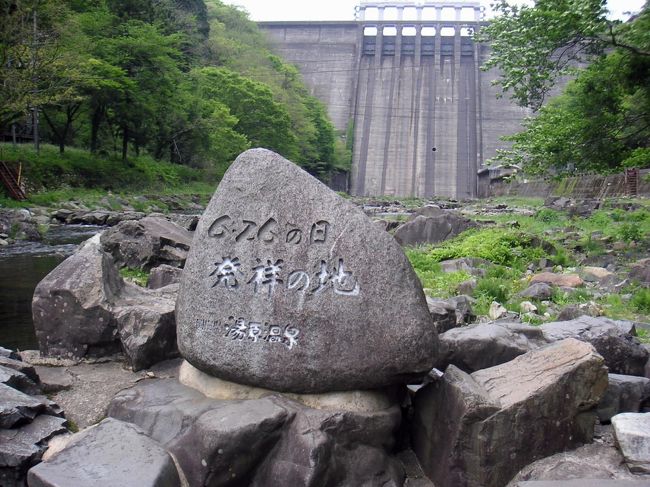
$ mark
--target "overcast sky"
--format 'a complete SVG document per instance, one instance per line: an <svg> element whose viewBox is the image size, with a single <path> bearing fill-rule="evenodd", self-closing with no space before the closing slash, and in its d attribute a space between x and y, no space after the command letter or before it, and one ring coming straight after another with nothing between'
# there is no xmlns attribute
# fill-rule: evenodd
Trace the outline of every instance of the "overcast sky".
<svg viewBox="0 0 650 487"><path fill-rule="evenodd" d="M354 7L361 2L353 0L225 0L225 3L241 6L250 13L252 21L268 21L279 20L283 21L298 20L354 20ZM636 12L644 5L644 0L609 0L608 4L613 18L623 18L623 12L630 11ZM489 6L489 0L484 0L484 5ZM519 4L524 2L519 0Z"/></svg>

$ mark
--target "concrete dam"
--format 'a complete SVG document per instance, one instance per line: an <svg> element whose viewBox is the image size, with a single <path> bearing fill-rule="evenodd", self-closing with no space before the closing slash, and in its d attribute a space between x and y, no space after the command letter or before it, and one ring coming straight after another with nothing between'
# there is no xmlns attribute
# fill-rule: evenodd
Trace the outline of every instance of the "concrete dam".
<svg viewBox="0 0 650 487"><path fill-rule="evenodd" d="M330 22L260 22L260 27L268 36L276 53L299 68L308 87L326 106L336 128L342 136L352 137L353 161L347 184L350 194L369 196L431 197L438 196L468 198L477 196L477 173L504 143L498 138L521 130L521 121L530 112L517 106L506 97L497 98L498 90L491 83L499 74L494 71L483 72L479 68L489 55L489 47L475 42L472 36L483 24L483 8L479 2L380 2L361 2L357 10L357 20Z"/></svg>

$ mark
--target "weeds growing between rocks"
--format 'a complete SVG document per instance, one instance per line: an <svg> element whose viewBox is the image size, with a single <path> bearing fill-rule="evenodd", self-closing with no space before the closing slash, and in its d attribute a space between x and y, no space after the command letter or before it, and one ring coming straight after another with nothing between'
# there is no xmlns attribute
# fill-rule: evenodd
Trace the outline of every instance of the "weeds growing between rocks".
<svg viewBox="0 0 650 487"><path fill-rule="evenodd" d="M499 198L464 207L462 213L484 224L480 227L469 230L453 239L437 244L405 249L407 254L428 295L437 298L445 298L459 294L458 286L472 277L468 272L445 273L439 263L448 259L482 258L489 263L481 267L471 296L475 299L474 312L479 316L486 315L492 302L496 301L514 313L519 313L522 320L534 324L557 318L560 311L567 306L574 306L580 311L601 313L611 318L650 322L650 290L627 280L627 270L631 262L650 256L650 201L642 199L606 202L587 217L574 216L569 212L541 206L541 200ZM548 300L525 298L517 294L529 285L531 275L542 271L580 274L584 266L606 267L614 273L608 284L595 280L575 289L554 287L552 295ZM538 309L533 313L521 313L520 308L523 301L530 301ZM501 211L490 212L490 206L496 203Z"/></svg>

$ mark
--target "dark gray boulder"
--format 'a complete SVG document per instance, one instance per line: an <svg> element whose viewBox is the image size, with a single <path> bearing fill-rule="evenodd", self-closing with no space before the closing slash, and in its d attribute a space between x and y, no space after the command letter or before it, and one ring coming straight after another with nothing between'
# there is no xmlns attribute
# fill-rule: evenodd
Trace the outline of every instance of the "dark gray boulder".
<svg viewBox="0 0 650 487"><path fill-rule="evenodd" d="M582 316L574 320L548 323L541 325L545 339L550 342L570 338L575 338L592 344L603 357L610 373L644 376L645 366L648 360L648 352L631 333L634 329L633 324L629 322L617 321L602 317Z"/></svg>
<svg viewBox="0 0 650 487"><path fill-rule="evenodd" d="M227 485L250 485L256 469L281 438L285 424L288 418L288 411L267 398L240 402L236 401L222 403L221 407L212 409L201 415L183 435L168 445L168 449L176 456L190 485L222 486Z"/></svg>
<svg viewBox="0 0 650 487"><path fill-rule="evenodd" d="M0 365L0 383L16 389L27 394L38 394L42 392L38 384L21 372L4 366Z"/></svg>
<svg viewBox="0 0 650 487"><path fill-rule="evenodd" d="M0 384L0 428L13 428L31 422L34 418L40 414L49 414L57 416L60 414L60 410L52 403L44 399L28 395L4 384Z"/></svg>
<svg viewBox="0 0 650 487"><path fill-rule="evenodd" d="M526 289L518 294L519 298L520 297L538 300L549 300L551 297L553 292L553 288L548 284L541 282L531 284L527 289Z"/></svg>
<svg viewBox="0 0 650 487"><path fill-rule="evenodd" d="M173 300L163 297L154 297L143 293L141 301L137 304L115 307L114 314L118 328L122 347L134 371L145 369L157 363L178 356L176 341L176 325L174 313L175 304Z"/></svg>
<svg viewBox="0 0 650 487"><path fill-rule="evenodd" d="M209 399L200 393L173 380L155 380L137 384L132 388L121 392L115 397L108 409L109 416L134 423L174 454L191 485L229 486L242 485L264 487L270 485L322 487L349 486L403 486L404 474L399 463L388 454L395 445L395 436L401 420L400 409L395 406L383 410L364 413L310 408L279 395L271 395L257 400L223 401Z"/></svg>
<svg viewBox="0 0 650 487"><path fill-rule="evenodd" d="M49 415L38 415L30 423L11 429L0 429L0 484L4 487L25 486L27 470L38 462L47 448L48 441L55 436L68 432L65 419Z"/></svg>
<svg viewBox="0 0 650 487"><path fill-rule="evenodd" d="M476 302L475 299L470 296L461 294L461 295L451 297L448 301L455 306L456 310L457 324L468 324L472 322L477 318L473 310L473 306Z"/></svg>
<svg viewBox="0 0 650 487"><path fill-rule="evenodd" d="M435 326L438 333L442 333L458 326L456 311L456 307L450 302L446 300L432 298L428 296L426 298L428 307Z"/></svg>
<svg viewBox="0 0 650 487"><path fill-rule="evenodd" d="M439 356L435 367L443 371L450 363L469 373L504 363L546 344L544 337L540 328L518 323L495 322L465 326L449 330L439 335Z"/></svg>
<svg viewBox="0 0 650 487"><path fill-rule="evenodd" d="M466 230L478 226L475 222L464 217L455 212L438 209L431 216L417 215L410 221L402 225L397 228L394 235L396 240L402 245L409 246L427 243L437 243L452 238Z"/></svg>
<svg viewBox="0 0 650 487"><path fill-rule="evenodd" d="M277 479L279 485L290 485L314 487L354 486L381 487L401 487L404 483L404 470L399 462L388 455L394 446L394 440L400 421L399 408L393 407L379 411L365 413L321 410L308 408L280 396L275 396L272 400L292 413L293 420L287 424L283 438L259 467L251 483L255 487L264 487L270 484L270 479Z"/></svg>
<svg viewBox="0 0 650 487"><path fill-rule="evenodd" d="M28 483L30 487L86 487L90 486L153 487L181 487L181 482L172 457L157 443L148 437L138 428L131 424L110 418L73 436L65 448L50 459L35 466L28 473Z"/></svg>
<svg viewBox="0 0 650 487"><path fill-rule="evenodd" d="M124 221L113 227L102 234L101 241L104 250L112 255L118 265L133 268L150 269L162 264L166 264L176 267L183 267L192 239L192 233L180 226L164 218L149 216L136 221L132 220Z"/></svg>
<svg viewBox="0 0 650 487"><path fill-rule="evenodd" d="M107 416L135 424L143 430L149 436L163 445L167 445L184 435L203 413L221 406L222 402L209 399L199 392L182 385L177 380L151 380L141 383L134 387L119 392L113 399L108 407Z"/></svg>
<svg viewBox="0 0 650 487"><path fill-rule="evenodd" d="M100 357L120 352L120 344L117 323L112 313L111 308L123 286L123 282L110 256L101 251L98 235L86 242L79 251L64 261L45 277L36 287L32 303L32 314L40 351L44 355L70 357Z"/></svg>
<svg viewBox="0 0 650 487"><path fill-rule="evenodd" d="M580 318L582 316L588 316L597 317L602 315L602 310L592 302L588 302L589 303L571 304L563 307L557 317L557 321L568 321Z"/></svg>
<svg viewBox="0 0 650 487"><path fill-rule="evenodd" d="M105 221L105 225L110 226L114 226L123 221L134 220L139 220L147 216L145 213L128 210L129 211L109 212L107 217Z"/></svg>
<svg viewBox="0 0 650 487"><path fill-rule="evenodd" d="M11 350L7 349L3 347L0 347L0 357L9 358L15 360L20 360L20 359L19 355L15 352Z"/></svg>
<svg viewBox="0 0 650 487"><path fill-rule="evenodd" d="M169 286L156 290L145 289L123 281L110 255L103 251L97 235L85 243L79 251L64 261L39 283L35 291L32 306L34 324L41 353L45 356L85 358L93 358L109 356L124 352L135 371L146 368L156 363L178 355L174 314L176 290Z"/></svg>
<svg viewBox="0 0 650 487"><path fill-rule="evenodd" d="M471 470L472 459L465 453L473 450L476 439L472 432L480 423L499 411L499 403L488 396L485 390L467 374L451 364L441 379L420 389L416 394L414 402L414 415L411 426L412 447L418 457L424 471L436 486L451 486L455 487L474 486L478 487L480 479L467 480L478 473Z"/></svg>
<svg viewBox="0 0 650 487"><path fill-rule="evenodd" d="M0 356L0 366L3 367L15 370L23 374L35 383L39 383L39 377L34 367L28 363L22 361L18 355L14 355L15 358L4 357Z"/></svg>
<svg viewBox="0 0 650 487"><path fill-rule="evenodd" d="M242 154L228 170L199 223L183 274L176 310L179 349L184 358L200 370L225 380L282 391L307 393L376 388L420 378L431 368L436 354L437 337L419 281L399 245L359 209L289 161L269 151L255 148Z"/></svg>
<svg viewBox="0 0 650 487"><path fill-rule="evenodd" d="M597 412L600 422L609 422L614 415L625 412L639 412L643 403L650 398L650 379L643 377L615 374L609 374L609 384L605 394L597 408Z"/></svg>
<svg viewBox="0 0 650 487"><path fill-rule="evenodd" d="M638 283L645 287L650 287L650 258L646 258L636 262L631 266L628 276L629 279Z"/></svg>
<svg viewBox="0 0 650 487"><path fill-rule="evenodd" d="M147 283L147 287L151 289L158 289L172 284L179 283L182 272L182 269L163 264L159 266L151 269Z"/></svg>
<svg viewBox="0 0 650 487"><path fill-rule="evenodd" d="M414 418L411 429L414 450L419 458L424 470L437 487L501 487L508 483L520 469L538 459L592 440L596 414L590 411L600 400L607 385L607 372L602 359L590 344L573 339L568 339L522 355L507 363L479 371L469 375L451 365L441 379L426 386L416 393L414 405Z"/></svg>
<svg viewBox="0 0 650 487"><path fill-rule="evenodd" d="M565 451L536 461L522 469L506 487L545 485L556 487L572 486L571 481L577 481L576 486L593 487L606 487L610 485L605 479L627 480L620 486L636 487L635 483L628 482L638 478L631 474L624 464L622 455L614 446L604 443L594 443L581 446L573 450ZM614 482L611 487L618 486Z"/></svg>

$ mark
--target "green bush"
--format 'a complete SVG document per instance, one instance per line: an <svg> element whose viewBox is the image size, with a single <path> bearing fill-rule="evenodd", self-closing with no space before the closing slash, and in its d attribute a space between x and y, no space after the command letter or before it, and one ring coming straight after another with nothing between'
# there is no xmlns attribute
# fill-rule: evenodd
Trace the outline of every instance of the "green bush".
<svg viewBox="0 0 650 487"><path fill-rule="evenodd" d="M565 267L571 266L574 263L572 258L568 252L564 248L556 246L554 255L550 258L555 265L559 265Z"/></svg>
<svg viewBox="0 0 650 487"><path fill-rule="evenodd" d="M643 148L638 148L632 151L632 152L626 159L622 161L621 165L626 168L643 168L650 167L650 148L645 147Z"/></svg>
<svg viewBox="0 0 650 487"><path fill-rule="evenodd" d="M522 270L531 262L545 256L545 252L539 245L540 241L530 235L510 229L499 228L470 229L457 237L442 244L436 248L432 248L429 253L432 260L439 262L445 260L464 257L477 257L485 259L495 264L507 266Z"/></svg>
<svg viewBox="0 0 650 487"><path fill-rule="evenodd" d="M507 302L510 297L512 290L512 285L510 281L500 278L484 278L479 280L473 294L474 297L479 298L486 298L492 301L496 301L503 304Z"/></svg>
<svg viewBox="0 0 650 487"><path fill-rule="evenodd" d="M626 222L621 225L617 233L620 239L626 242L637 242L642 240L644 233L638 223L634 222Z"/></svg>
<svg viewBox="0 0 650 487"><path fill-rule="evenodd" d="M542 208L534 216L535 220L546 223L558 223L566 219L565 215L555 210L548 208Z"/></svg>
<svg viewBox="0 0 650 487"><path fill-rule="evenodd" d="M552 291L551 300L554 304L562 305L584 303L588 302L592 297L589 291L585 289L576 289L573 291L567 292L557 287L553 287Z"/></svg>
<svg viewBox="0 0 650 487"><path fill-rule="evenodd" d="M642 313L650 313L650 289L641 289L634 293L630 301L631 305L637 310Z"/></svg>

